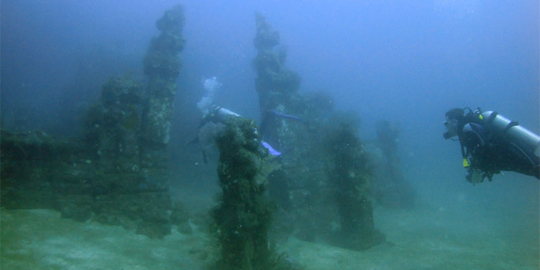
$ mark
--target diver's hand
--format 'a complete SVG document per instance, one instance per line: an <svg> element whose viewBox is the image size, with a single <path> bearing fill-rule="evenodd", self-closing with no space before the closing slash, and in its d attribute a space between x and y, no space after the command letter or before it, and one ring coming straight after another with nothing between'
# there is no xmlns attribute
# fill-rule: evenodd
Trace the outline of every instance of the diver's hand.
<svg viewBox="0 0 540 270"><path fill-rule="evenodd" d="M466 175L466 177L467 181L473 184L481 183L484 181L485 175L482 171L474 169L469 169Z"/></svg>

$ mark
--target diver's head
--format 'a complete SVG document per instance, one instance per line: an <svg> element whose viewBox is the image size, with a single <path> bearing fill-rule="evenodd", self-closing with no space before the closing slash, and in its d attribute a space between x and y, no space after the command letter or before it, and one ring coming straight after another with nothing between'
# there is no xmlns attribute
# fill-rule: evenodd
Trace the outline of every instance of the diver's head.
<svg viewBox="0 0 540 270"><path fill-rule="evenodd" d="M460 108L455 108L450 110L445 114L446 120L442 123L445 125L447 132L443 133L443 137L446 139L449 139L458 135L459 126L463 124L464 118L464 110Z"/></svg>

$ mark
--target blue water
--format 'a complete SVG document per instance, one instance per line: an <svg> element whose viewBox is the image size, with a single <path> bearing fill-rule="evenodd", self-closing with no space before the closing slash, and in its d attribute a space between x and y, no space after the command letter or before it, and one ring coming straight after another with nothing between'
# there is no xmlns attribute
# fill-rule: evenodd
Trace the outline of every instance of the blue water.
<svg viewBox="0 0 540 270"><path fill-rule="evenodd" d="M179 166L188 168L195 160L182 146L196 133L199 116L195 103L204 95L202 80L216 76L222 84L215 102L248 117L259 119L258 100L254 85L255 73L250 64L256 53L252 42L255 32L255 11L260 12L281 36L281 44L287 52L287 67L302 76L301 92L324 90L332 95L338 108L358 111L362 119L361 136L365 139L375 138L375 123L385 118L401 125L400 144L401 167L407 179L419 192L422 202L435 211L480 218L478 222L490 221L488 225L501 224L511 232L517 229L507 217L516 218L528 231L526 239L538 239L539 180L510 173L496 177L494 182L473 186L465 181L458 143L442 139L444 114L449 108L466 107L494 110L538 134L540 129L540 6L537 0L510 1L494 0L328 1L288 0L258 1L193 0L184 2L186 21L184 32L187 43L182 55L183 66L179 80L180 89L177 97L171 146L172 157L178 160ZM154 23L164 12L179 1L123 1L20 0L1 2L1 128L13 131L43 130L59 136L76 136L80 134L79 116L93 103L99 99L100 87L109 76L129 73L142 78L142 60L151 38L159 33ZM191 168L184 178L192 182L199 170ZM464 234L468 228L460 228L457 221L453 230ZM527 243L531 249L538 251L538 243ZM501 229L489 237L500 237L505 230Z"/></svg>

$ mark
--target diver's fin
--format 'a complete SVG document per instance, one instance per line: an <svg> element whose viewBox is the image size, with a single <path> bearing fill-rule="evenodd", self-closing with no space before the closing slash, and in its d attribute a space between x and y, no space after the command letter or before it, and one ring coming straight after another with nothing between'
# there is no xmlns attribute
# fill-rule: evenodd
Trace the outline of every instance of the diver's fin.
<svg viewBox="0 0 540 270"><path fill-rule="evenodd" d="M289 119L292 120L306 124L308 123L301 118L293 115L290 115L282 113L281 113L275 110L269 110L264 113L261 122L259 129L261 136L264 136L266 130L269 124L270 125L271 125L273 121L277 118Z"/></svg>
<svg viewBox="0 0 540 270"><path fill-rule="evenodd" d="M273 148L271 145L264 141L261 141L261 144L268 150L271 155L276 156L280 156L282 153Z"/></svg>
<svg viewBox="0 0 540 270"><path fill-rule="evenodd" d="M289 119L300 121L304 121L299 117L282 113L279 112L275 110L269 110L267 113L276 117L279 117Z"/></svg>

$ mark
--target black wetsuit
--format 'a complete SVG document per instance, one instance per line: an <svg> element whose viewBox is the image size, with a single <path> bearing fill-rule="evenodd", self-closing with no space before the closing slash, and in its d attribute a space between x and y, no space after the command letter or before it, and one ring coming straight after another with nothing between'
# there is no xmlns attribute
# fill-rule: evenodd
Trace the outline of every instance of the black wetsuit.
<svg viewBox="0 0 540 270"><path fill-rule="evenodd" d="M470 164L470 169L483 171L485 177L487 177L490 181L493 174L497 174L503 171L513 171L527 175L534 176L540 179L540 158L534 154L534 150L527 147L520 142L512 139L503 131L495 131L488 123L481 121L471 121L464 125L459 135L460 142L463 148L465 148L464 157L468 159Z"/></svg>

